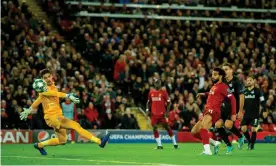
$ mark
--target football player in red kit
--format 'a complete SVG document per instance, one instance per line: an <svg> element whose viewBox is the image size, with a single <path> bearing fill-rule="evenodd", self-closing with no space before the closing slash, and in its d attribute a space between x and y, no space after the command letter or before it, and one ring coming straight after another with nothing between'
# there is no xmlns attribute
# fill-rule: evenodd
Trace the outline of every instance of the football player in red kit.
<svg viewBox="0 0 276 166"><path fill-rule="evenodd" d="M150 116L151 122L152 128L153 126L154 137L157 143L157 149L163 149L163 148L157 127L158 124L162 124L163 126L167 131L172 140L175 149L179 148L178 147L174 134L168 123L167 117L170 107L170 100L167 92L166 91L161 89L162 83L161 85L161 80L157 79L155 80L154 81L154 87L155 89L150 91L148 95L147 109L146 110L148 115Z"/></svg>
<svg viewBox="0 0 276 166"><path fill-rule="evenodd" d="M221 106L225 98L229 98L231 102L232 113L236 113L236 101L234 97L228 90L228 86L224 83L223 84L222 79L225 75L225 73L222 69L218 68L214 68L212 72L212 80L214 84L210 91L205 93L200 93L196 96L208 96L206 105L205 106L203 113L203 119L198 122L193 128L192 130L192 134L197 138L201 139L204 147L204 150L202 154L207 155L212 155L211 148L210 150L209 137L208 130L210 129L212 125L214 125L219 128L223 126L223 122L221 119L220 114Z"/></svg>

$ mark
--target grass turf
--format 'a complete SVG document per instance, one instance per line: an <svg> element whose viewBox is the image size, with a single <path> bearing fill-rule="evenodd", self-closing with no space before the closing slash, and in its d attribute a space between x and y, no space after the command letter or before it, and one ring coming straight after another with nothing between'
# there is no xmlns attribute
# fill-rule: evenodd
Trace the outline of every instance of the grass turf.
<svg viewBox="0 0 276 166"><path fill-rule="evenodd" d="M246 144L241 151L235 145L235 149L231 155L225 155L225 146L221 146L219 154L214 156L204 156L198 155L202 150L202 144L198 143L185 143L179 145L180 149L174 150L172 144L164 144L164 150L154 150L156 144L108 144L103 150L94 144L86 144L69 144L62 146L46 147L48 154L47 156L41 156L39 152L30 144L2 144L1 163L3 165L94 165L98 164L103 165L162 165L166 164L179 165L189 164L190 165L196 164L194 165L271 165L276 164L275 154L276 144L256 144L255 150L251 151L246 150Z"/></svg>

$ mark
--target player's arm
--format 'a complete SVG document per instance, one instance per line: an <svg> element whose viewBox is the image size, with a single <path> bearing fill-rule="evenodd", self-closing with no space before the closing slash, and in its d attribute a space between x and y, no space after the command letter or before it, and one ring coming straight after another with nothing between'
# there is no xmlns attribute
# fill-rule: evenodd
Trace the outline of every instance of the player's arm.
<svg viewBox="0 0 276 166"><path fill-rule="evenodd" d="M40 95L32 104L30 107L31 110L32 108L32 110L38 107L39 105L39 103L40 105L42 101L42 97Z"/></svg>
<svg viewBox="0 0 276 166"><path fill-rule="evenodd" d="M239 114L243 112L244 104L245 97L244 96L244 92L245 88L242 82L240 81L239 80L237 88L237 92L239 95Z"/></svg>
<svg viewBox="0 0 276 166"><path fill-rule="evenodd" d="M229 90L228 86L224 86L226 87L223 87L222 92L223 96L229 99L231 104L231 113L232 117L231 115L231 120L234 121L236 120L236 100L233 94L229 92L231 91Z"/></svg>
<svg viewBox="0 0 276 166"><path fill-rule="evenodd" d="M204 92L206 93L198 93L196 97L197 98L202 96L203 97L207 97L209 94L209 92Z"/></svg>
<svg viewBox="0 0 276 166"><path fill-rule="evenodd" d="M151 109L150 111L151 103L148 99L146 106L146 112L149 116L151 113Z"/></svg>
<svg viewBox="0 0 276 166"><path fill-rule="evenodd" d="M164 91L164 95L166 103L166 115L165 113L166 117L167 117L169 113L171 105L171 102L169 97L167 91Z"/></svg>
<svg viewBox="0 0 276 166"><path fill-rule="evenodd" d="M151 92L149 92L148 97L147 103L146 106L146 112L149 117L151 113L150 107L151 107L152 100L151 99Z"/></svg>
<svg viewBox="0 0 276 166"><path fill-rule="evenodd" d="M261 90L259 90L258 93L259 94L258 97L259 95L260 104L262 107L262 108L259 115L260 116L264 113L262 112L267 112L266 104L265 99Z"/></svg>
<svg viewBox="0 0 276 166"><path fill-rule="evenodd" d="M48 92L44 92L40 93L40 95L47 96L55 97L64 98L68 98L76 104L80 102L79 98L75 97L73 93L66 94L66 93L54 91L46 91Z"/></svg>
<svg viewBox="0 0 276 166"><path fill-rule="evenodd" d="M62 92L52 91L49 91L45 92L39 93L39 95L48 96L57 97L61 98L65 98L69 95L67 94Z"/></svg>
<svg viewBox="0 0 276 166"><path fill-rule="evenodd" d="M20 113L20 119L22 120L26 120L29 114L31 114L35 108L37 108L40 103L41 105L42 99L42 98L40 95L33 103L29 108L23 108L23 112Z"/></svg>
<svg viewBox="0 0 276 166"><path fill-rule="evenodd" d="M232 116L236 116L236 100L234 96L232 95L234 94L228 94L227 97L230 101L231 103L231 114Z"/></svg>

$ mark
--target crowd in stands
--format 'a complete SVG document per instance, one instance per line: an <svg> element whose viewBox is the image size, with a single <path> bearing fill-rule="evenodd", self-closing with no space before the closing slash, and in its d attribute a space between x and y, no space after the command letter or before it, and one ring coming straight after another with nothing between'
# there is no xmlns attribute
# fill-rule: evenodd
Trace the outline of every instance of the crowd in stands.
<svg viewBox="0 0 276 166"><path fill-rule="evenodd" d="M272 13L266 12L268 13L259 13L240 11L242 12L230 11L221 11L218 9L214 11L203 10L179 9L174 9L170 8L164 9L156 9L138 8L124 7L106 6L107 7L99 6L83 6L79 7L79 5L70 5L69 3L68 8L72 9L72 13L77 13L81 11L86 11L89 13L102 13L123 14L128 14L145 15L149 16L154 15L163 16L192 17L215 17L213 18L222 17L233 18L264 19L272 19L276 17Z"/></svg>
<svg viewBox="0 0 276 166"><path fill-rule="evenodd" d="M71 44L67 42L44 20L41 21L34 18L26 3L19 6L18 0L13 1L2 1L1 10L2 14L1 23L1 85L1 124L2 128L20 129L35 129L48 128L43 119L43 112L41 106L37 109L36 113L29 116L27 121L20 121L19 115L23 108L28 108L37 97L38 94L33 90L32 85L34 79L39 77L39 72L41 69L48 68L52 71L56 85L60 91L67 92L75 92L81 99L81 103L77 105L72 104L69 100L62 101L61 105L66 116L80 122L83 127L88 128L109 128L138 129L139 127L135 118L127 107L132 105L130 100L122 95L121 89L114 89L114 84L106 79L104 75L95 70L95 67L89 63L83 57ZM74 116L67 112L71 110L75 112Z"/></svg>
<svg viewBox="0 0 276 166"><path fill-rule="evenodd" d="M225 62L232 63L237 77L244 81L247 75L252 74L257 78L256 86L260 87L264 93L269 113L261 116L262 123L276 123L276 112L275 108L276 98L276 85L275 66L276 44L275 27L268 24L247 24L228 22L197 22L182 21L139 19L116 19L104 18L68 17L71 12L64 3L56 1L44 1L43 7L56 18L62 34L68 42L63 42L59 35L55 34L49 25L44 22L38 22L30 17L25 24L22 18L22 8L17 15L11 7L6 17L4 24L1 43L2 49L1 98L7 103L2 114L2 118L9 118L11 112L18 114L24 107L28 107L35 98L37 94L32 90L31 85L33 78L37 77L40 69L47 67L53 71L57 86L64 92L73 92L80 96L82 102L76 106L76 116L82 125L88 128L139 128L135 119L126 108L133 105L144 107L146 103L148 92L152 86L154 77L160 78L169 94L173 104L170 116L170 125L175 129L183 130L195 124L201 114L206 101L195 97L198 92L208 92L212 84L210 74L213 67L218 66ZM21 23L26 26L19 28Z"/></svg>
<svg viewBox="0 0 276 166"><path fill-rule="evenodd" d="M160 76L174 104L173 110L177 112L175 120L171 125L180 126L190 126L196 123L204 105L204 101L194 98L197 92L207 92L212 84L209 76L212 68L220 65L224 62L232 63L235 70L235 74L244 82L246 75L253 74L257 77L257 86L261 88L265 95L270 113L262 117L263 123L275 123L275 85L275 27L268 24L247 24L228 22L201 22L177 21L165 20L133 19L98 18L76 17L66 15L71 8L65 5L62 12L63 14L58 20L61 28L64 34L71 34L66 37L75 44L76 48L82 52L83 57L94 64L94 66L107 76L108 80L113 80L117 87L123 87L123 94L130 94L137 104L143 105L146 101L148 92L152 84L153 77ZM178 115L183 118L177 118Z"/></svg>
<svg viewBox="0 0 276 166"><path fill-rule="evenodd" d="M241 8L257 8L270 9L275 8L276 3L272 0L86 0L86 2L94 2L109 3L113 3L132 4L140 4L159 5L165 4L174 5L181 5L192 6L201 5L213 7L230 7L235 6Z"/></svg>

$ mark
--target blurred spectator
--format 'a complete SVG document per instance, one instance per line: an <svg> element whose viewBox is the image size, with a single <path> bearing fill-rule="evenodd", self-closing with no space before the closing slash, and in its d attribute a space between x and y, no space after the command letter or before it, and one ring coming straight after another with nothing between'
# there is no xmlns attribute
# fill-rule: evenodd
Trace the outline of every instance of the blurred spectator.
<svg viewBox="0 0 276 166"><path fill-rule="evenodd" d="M66 98L64 102L61 103L62 112L65 118L67 118L73 120L77 120L77 112L75 104L72 102L71 101L69 98ZM75 140L75 134L74 130L71 129L70 131L71 135L71 139L73 143Z"/></svg>
<svg viewBox="0 0 276 166"><path fill-rule="evenodd" d="M1 103L1 125L2 129L8 129L9 127L9 122L8 115L6 111L7 105L5 100L2 100Z"/></svg>
<svg viewBox="0 0 276 166"><path fill-rule="evenodd" d="M125 68L126 64L126 60L124 55L120 55L120 58L116 61L114 71L114 75L113 77L116 82L118 80L120 75L124 73L123 72Z"/></svg>
<svg viewBox="0 0 276 166"><path fill-rule="evenodd" d="M127 108L123 116L121 121L121 125L120 128L123 129L140 129L136 119L132 113L131 112L129 108Z"/></svg>
<svg viewBox="0 0 276 166"><path fill-rule="evenodd" d="M115 104L113 100L111 99L109 94L106 94L104 97L103 101L102 102L102 109L101 107L102 112L101 112L100 116L104 114L108 109L110 109L112 114L115 113Z"/></svg>
<svg viewBox="0 0 276 166"><path fill-rule="evenodd" d="M66 98L64 102L61 103L61 106L64 117L68 118L69 119L74 120L76 116L76 107L74 103L73 104L69 98Z"/></svg>
<svg viewBox="0 0 276 166"><path fill-rule="evenodd" d="M118 128L118 119L116 119L116 118L112 113L111 109L110 108L106 110L106 115L105 113L102 123L102 127L100 128L105 129L114 129Z"/></svg>
<svg viewBox="0 0 276 166"><path fill-rule="evenodd" d="M180 109L179 111L178 105L179 104L175 103L173 105L173 111L172 109L169 113L168 119L170 127L174 130L179 130L181 126L180 117L179 119L179 114L181 111Z"/></svg>
<svg viewBox="0 0 276 166"><path fill-rule="evenodd" d="M89 102L89 103L88 107L84 110L84 114L86 118L86 122L85 120L82 124L83 127L84 125L84 128L89 129L98 129L100 125L99 119L99 115L97 110L94 106L92 102Z"/></svg>

